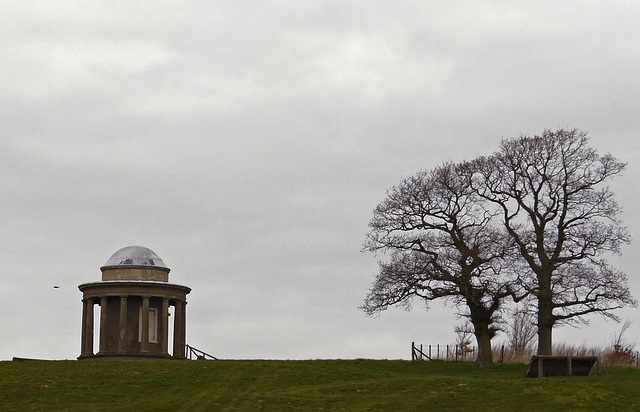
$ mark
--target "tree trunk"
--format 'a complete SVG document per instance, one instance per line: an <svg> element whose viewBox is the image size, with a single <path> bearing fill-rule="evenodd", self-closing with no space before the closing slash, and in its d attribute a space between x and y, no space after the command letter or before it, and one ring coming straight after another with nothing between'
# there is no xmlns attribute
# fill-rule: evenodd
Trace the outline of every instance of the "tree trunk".
<svg viewBox="0 0 640 412"><path fill-rule="evenodd" d="M491 312L482 307L468 301L468 305L470 312L470 317L474 330L474 334L476 338L478 351L476 361L476 365L480 367L489 367L493 366L492 350L491 345L491 335L489 327L491 324Z"/></svg>
<svg viewBox="0 0 640 412"><path fill-rule="evenodd" d="M493 359L492 354L491 339L488 326L485 324L481 325L474 325L474 333L476 338L478 350L476 362L477 366L481 367L481 368L493 366Z"/></svg>
<svg viewBox="0 0 640 412"><path fill-rule="evenodd" d="M553 321L552 305L550 300L543 299L542 297L538 297L538 344L537 355L552 355L552 332L554 320Z"/></svg>

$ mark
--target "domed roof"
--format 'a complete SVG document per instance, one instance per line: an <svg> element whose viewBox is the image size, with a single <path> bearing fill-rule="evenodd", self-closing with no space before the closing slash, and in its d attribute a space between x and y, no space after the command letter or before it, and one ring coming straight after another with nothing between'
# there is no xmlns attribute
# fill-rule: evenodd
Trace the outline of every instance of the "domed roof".
<svg viewBox="0 0 640 412"><path fill-rule="evenodd" d="M163 261L155 252L148 248L140 246L128 246L119 250L113 254L101 269L117 267L141 267L160 268L166 270L170 270Z"/></svg>

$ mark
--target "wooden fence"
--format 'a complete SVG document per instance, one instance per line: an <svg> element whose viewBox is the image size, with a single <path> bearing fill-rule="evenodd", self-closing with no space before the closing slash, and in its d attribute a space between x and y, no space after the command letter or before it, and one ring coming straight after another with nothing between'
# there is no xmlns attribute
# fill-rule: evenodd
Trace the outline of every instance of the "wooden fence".
<svg viewBox="0 0 640 412"><path fill-rule="evenodd" d="M473 360L475 357L476 350L475 346L447 345L442 346L438 344L433 346L429 344L425 349L421 343L418 347L414 342L412 342L411 351L411 360L433 360L437 359L446 360L466 360L468 359Z"/></svg>

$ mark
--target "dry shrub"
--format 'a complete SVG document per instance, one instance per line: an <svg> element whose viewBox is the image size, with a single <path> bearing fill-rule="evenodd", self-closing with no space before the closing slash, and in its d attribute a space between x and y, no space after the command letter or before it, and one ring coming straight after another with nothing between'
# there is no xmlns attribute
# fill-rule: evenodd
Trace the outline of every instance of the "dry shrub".
<svg viewBox="0 0 640 412"><path fill-rule="evenodd" d="M493 356L494 362L517 363L528 363L533 355L535 355L536 349L535 347L531 346L524 348L515 348L507 344L500 344L494 348L493 352Z"/></svg>
<svg viewBox="0 0 640 412"><path fill-rule="evenodd" d="M636 354L633 347L626 347L619 345L614 345L612 349L606 354L605 359L605 363L609 365L616 365L631 366L636 364Z"/></svg>
<svg viewBox="0 0 640 412"><path fill-rule="evenodd" d="M629 343L624 337L625 333L631 325L631 323L628 319L623 325L619 333L615 334L611 346L603 355L605 364L610 365L616 365L629 366L636 365L637 359L637 352L634 351L635 344Z"/></svg>

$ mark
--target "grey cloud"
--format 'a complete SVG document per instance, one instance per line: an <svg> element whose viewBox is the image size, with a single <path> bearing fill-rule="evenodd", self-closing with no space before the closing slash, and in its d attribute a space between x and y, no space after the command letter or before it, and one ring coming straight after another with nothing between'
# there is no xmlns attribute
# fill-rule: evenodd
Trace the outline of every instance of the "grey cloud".
<svg viewBox="0 0 640 412"><path fill-rule="evenodd" d="M79 352L81 304L77 284L100 279L99 267L119 248L136 243L154 249L172 269L170 280L193 287L189 305L189 341L222 357L405 357L411 340L445 344L453 341L454 308L435 306L426 313L418 302L412 312L393 310L373 320L357 310L376 272L376 257L360 251L372 210L388 189L403 177L448 160L460 160L495 151L501 138L559 127L577 127L591 133L593 145L630 163L627 174L614 183L632 235L640 230L635 214L638 146L637 24L640 6L581 1L581 8L543 1L530 6L488 2L401 2L302 3L196 2L150 6L141 2L12 4L0 15L0 45L7 58L0 59L0 128L1 215L0 282L3 307L14 311L14 320L6 326L8 338L0 339L0 359L15 356L74 358ZM632 274L637 263L631 247L619 265L628 271L636 295L640 285ZM581 329L580 333L600 340L617 326L593 322L599 326ZM638 317L636 309L627 311L632 320ZM53 337L45 346L41 334Z"/></svg>

